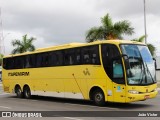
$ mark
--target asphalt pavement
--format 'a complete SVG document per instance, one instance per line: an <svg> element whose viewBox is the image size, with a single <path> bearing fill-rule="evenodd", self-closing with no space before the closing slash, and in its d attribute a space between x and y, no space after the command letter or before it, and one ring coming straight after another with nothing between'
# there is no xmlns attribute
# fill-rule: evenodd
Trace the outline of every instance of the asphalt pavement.
<svg viewBox="0 0 160 120"><path fill-rule="evenodd" d="M108 119L115 120L129 120L127 119L134 120L139 120L143 119L147 120L158 120L158 117L141 117L137 116L133 117L116 117L116 114L120 114L125 116L132 114L132 112L138 115L136 112L138 111L140 114L143 113L142 115L148 113L152 113L160 115L160 112L157 113L157 111L160 111L160 93L156 98L143 101L135 102L127 104L113 103L106 103L106 105L102 107L95 106L92 102L88 101L70 99L66 99L50 97L33 96L32 99L22 99L18 98L13 94L8 94L3 92L2 88L2 84L0 84L0 111L5 112L4 114L6 115L6 112L14 112L12 117L13 120L18 120L22 118L20 118L15 115L19 115L23 113L23 117L29 114L25 112L27 112L31 113L36 112L39 118L31 118L29 119L48 120L52 119L59 120L104 120ZM51 115L51 117L44 117L46 113L46 115ZM38 113L42 113L42 117L41 118L39 114ZM108 115L113 117L103 117ZM18 114L14 113L17 111L20 113ZM23 118L23 119L27 119L28 118ZM2 119L0 116L0 119L1 120Z"/></svg>

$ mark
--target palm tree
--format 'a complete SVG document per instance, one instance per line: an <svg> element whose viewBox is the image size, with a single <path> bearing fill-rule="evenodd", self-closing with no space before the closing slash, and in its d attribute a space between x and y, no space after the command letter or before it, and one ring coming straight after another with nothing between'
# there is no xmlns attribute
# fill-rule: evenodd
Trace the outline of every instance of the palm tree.
<svg viewBox="0 0 160 120"><path fill-rule="evenodd" d="M155 54L156 49L154 45L153 44L149 44L148 42L147 46L152 56L156 55ZM144 35L136 39L131 40L133 41L142 42L144 42L146 36Z"/></svg>
<svg viewBox="0 0 160 120"><path fill-rule="evenodd" d="M134 28L132 28L130 23L126 20L121 21L114 23L112 21L111 16L110 18L109 14L105 15L101 20L102 26L98 27L94 27L87 31L86 37L86 41L88 42L92 42L98 40L98 39L100 40L104 39L108 40L113 39L123 39L122 35L124 34L128 35L132 35L134 33L133 29L134 31Z"/></svg>
<svg viewBox="0 0 160 120"><path fill-rule="evenodd" d="M132 39L132 41L140 42L144 42L146 36L144 35L138 38Z"/></svg>
<svg viewBox="0 0 160 120"><path fill-rule="evenodd" d="M35 46L33 45L33 41L36 40L36 39L32 37L28 39L27 36L27 34L22 37L22 41L18 40L17 39L13 40L11 44L15 47L17 48L13 49L12 54L21 53L29 51L34 51L35 50Z"/></svg>
<svg viewBox="0 0 160 120"><path fill-rule="evenodd" d="M0 67L2 64L2 60L4 55L2 54L0 54Z"/></svg>

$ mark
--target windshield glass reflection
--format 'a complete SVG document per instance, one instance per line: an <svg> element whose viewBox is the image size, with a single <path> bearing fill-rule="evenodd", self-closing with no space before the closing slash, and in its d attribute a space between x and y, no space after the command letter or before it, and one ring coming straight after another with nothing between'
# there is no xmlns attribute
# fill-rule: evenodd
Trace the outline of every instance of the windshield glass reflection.
<svg viewBox="0 0 160 120"><path fill-rule="evenodd" d="M155 79L155 69L154 62L150 53L147 47L146 46L138 45L121 45L122 53L128 56L126 60L125 58L125 63L127 76L128 84L144 85L151 84L156 82Z"/></svg>

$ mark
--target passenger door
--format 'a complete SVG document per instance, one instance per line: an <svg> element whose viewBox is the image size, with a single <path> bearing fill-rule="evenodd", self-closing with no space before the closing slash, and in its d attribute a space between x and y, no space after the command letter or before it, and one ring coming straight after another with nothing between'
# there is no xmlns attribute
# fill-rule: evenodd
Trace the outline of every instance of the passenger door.
<svg viewBox="0 0 160 120"><path fill-rule="evenodd" d="M102 44L102 56L103 66L107 76L107 97L108 101L117 102L125 102L125 82L124 71L122 63L122 58L120 57L120 53L117 46L112 44Z"/></svg>
<svg viewBox="0 0 160 120"><path fill-rule="evenodd" d="M122 65L123 67L122 63L121 58L120 58L113 60L112 65L113 65L112 70L113 75L112 78L113 83L112 87L114 99L113 101L116 102L125 102L125 88L126 90L125 83L125 79L124 74L123 70L124 72Z"/></svg>

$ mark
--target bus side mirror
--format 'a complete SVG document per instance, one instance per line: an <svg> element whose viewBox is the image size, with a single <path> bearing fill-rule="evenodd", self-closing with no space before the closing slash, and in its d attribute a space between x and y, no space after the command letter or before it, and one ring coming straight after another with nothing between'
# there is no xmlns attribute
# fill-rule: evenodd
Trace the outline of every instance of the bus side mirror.
<svg viewBox="0 0 160 120"><path fill-rule="evenodd" d="M154 63L155 67L156 70L157 68L157 63L155 58L153 58Z"/></svg>

